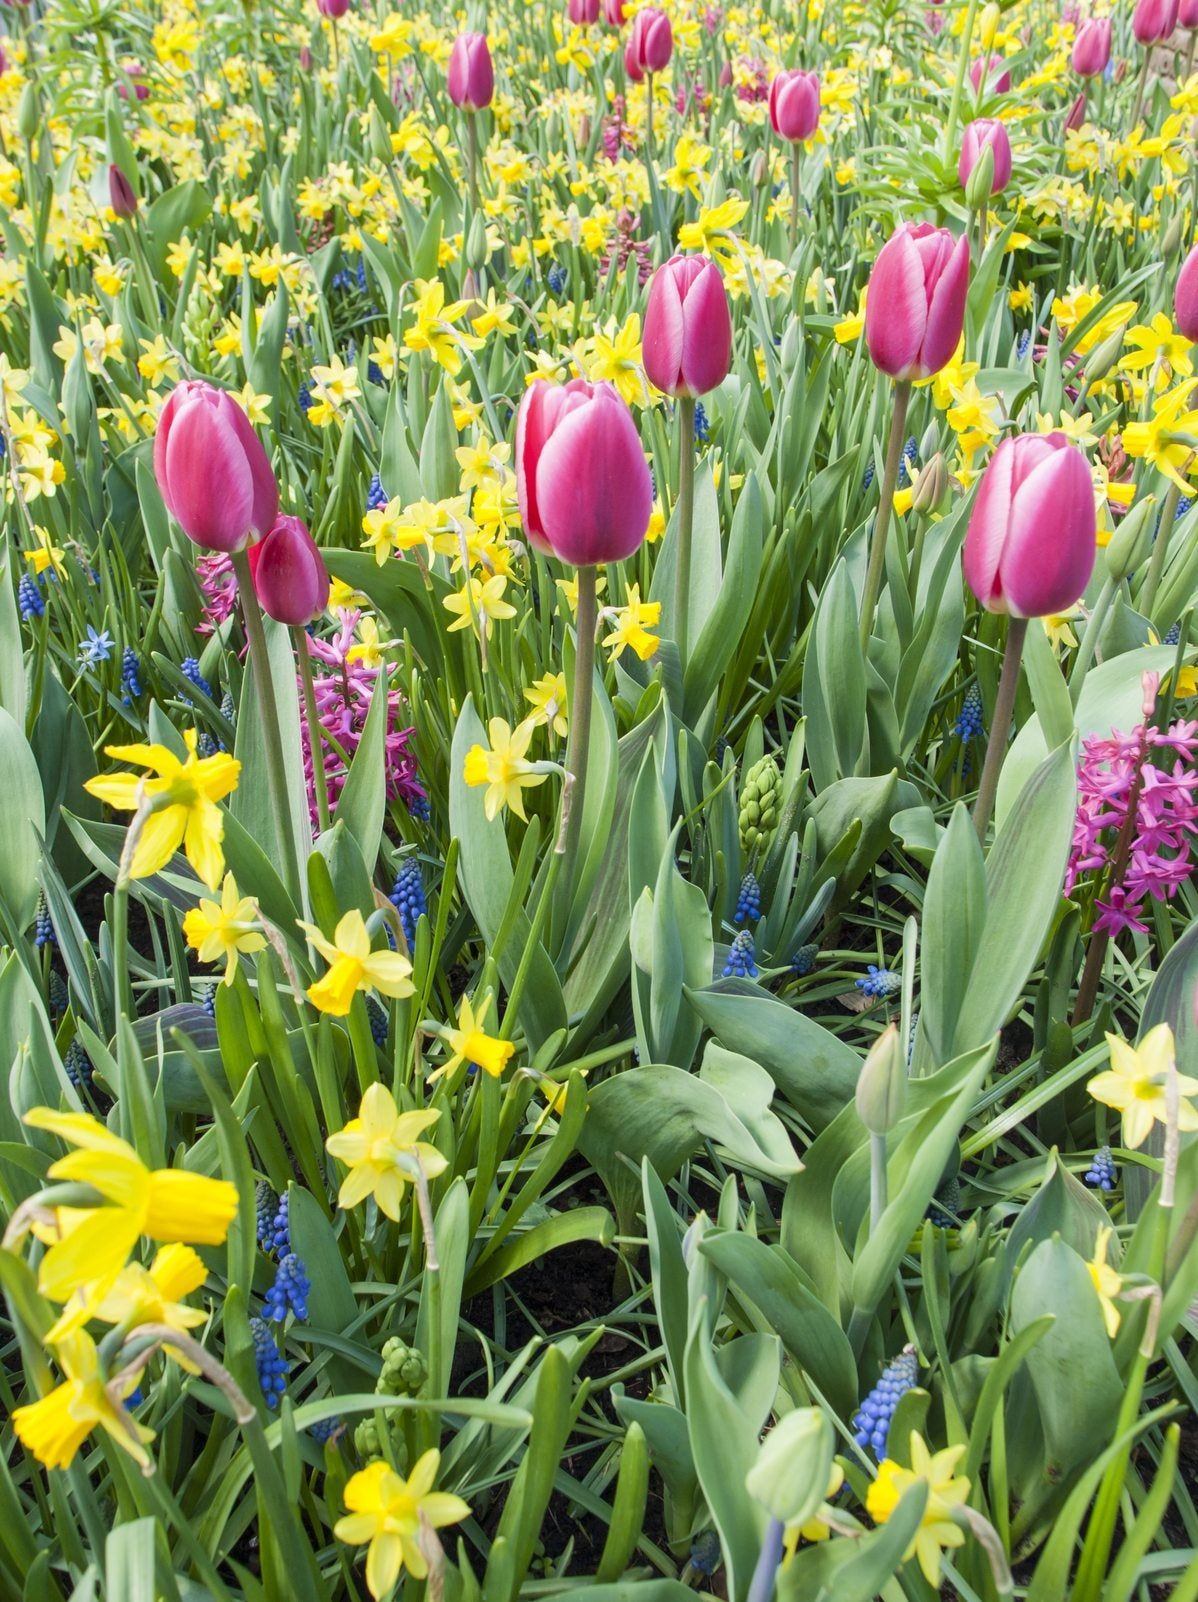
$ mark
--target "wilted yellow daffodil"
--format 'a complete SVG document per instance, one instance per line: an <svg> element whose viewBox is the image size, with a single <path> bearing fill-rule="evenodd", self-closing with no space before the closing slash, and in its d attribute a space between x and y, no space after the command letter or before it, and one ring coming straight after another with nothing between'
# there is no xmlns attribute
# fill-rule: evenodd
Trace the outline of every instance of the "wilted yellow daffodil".
<svg viewBox="0 0 1198 1602"><path fill-rule="evenodd" d="M368 1087L360 1104L359 1115L326 1140L327 1151L350 1169L339 1190L338 1203L343 1208L353 1207L372 1194L380 1210L393 1221L399 1221L403 1188L414 1181L413 1160L418 1161L427 1178L437 1177L447 1166L447 1159L432 1145L417 1137L440 1118L439 1110L413 1111L401 1114L390 1091L379 1082Z"/></svg>
<svg viewBox="0 0 1198 1602"><path fill-rule="evenodd" d="M340 918L330 942L315 925L298 922L311 944L330 965L327 973L307 989L307 996L319 1010L334 1016L347 1016L355 993L373 989L388 997L401 998L413 994L410 961L399 952L372 950L370 937L361 913L353 908Z"/></svg>
<svg viewBox="0 0 1198 1602"><path fill-rule="evenodd" d="M432 1491L440 1461L438 1450L430 1449L418 1459L406 1480L382 1460L375 1460L351 1477L344 1490L347 1512L333 1528L337 1538L351 1545L367 1544L366 1583L372 1597L379 1599L391 1592L404 1568L418 1581L428 1576L428 1560L420 1542L422 1521L436 1530L468 1517L470 1506L457 1495Z"/></svg>
<svg viewBox="0 0 1198 1602"><path fill-rule="evenodd" d="M51 1165L47 1177L90 1185L112 1205L71 1210L71 1226L47 1251L39 1268L39 1290L50 1299L64 1303L78 1288L114 1278L123 1268L136 1241L142 1234L157 1241L217 1245L224 1241L238 1205L237 1189L231 1183L177 1169L149 1170L132 1147L88 1114L55 1112L48 1108L33 1108L24 1117L29 1126L52 1133L77 1148Z"/></svg>
<svg viewBox="0 0 1198 1602"><path fill-rule="evenodd" d="M106 755L148 769L156 777L142 778L134 774L114 774L93 778L84 785L88 792L117 810L136 812L143 799L156 807L143 826L133 854L131 870L133 878L144 878L161 870L182 845L197 876L211 889L217 888L224 870L223 819L218 803L236 789L241 762L224 752L202 758L197 756L197 733L193 728L182 734L188 754L182 761L164 744L107 746Z"/></svg>
<svg viewBox="0 0 1198 1602"><path fill-rule="evenodd" d="M66 1379L38 1401L15 1409L12 1416L14 1430L21 1443L48 1468L67 1468L83 1443L98 1425L143 1467L150 1461L145 1447L154 1433L130 1418L113 1396L100 1369L97 1347L84 1331L74 1331L55 1348L55 1358ZM124 1394L129 1395L137 1384L136 1377L128 1379Z"/></svg>
<svg viewBox="0 0 1198 1602"><path fill-rule="evenodd" d="M1155 1122L1165 1123L1167 1116L1167 1083L1169 1074L1176 1071L1174 1038L1169 1024L1161 1023L1152 1028L1137 1048L1109 1032L1106 1037L1110 1053L1111 1069L1088 1082L1087 1089L1094 1099L1119 1111L1122 1118L1123 1140L1127 1147L1135 1149L1142 1145ZM1184 1133L1198 1130L1198 1111L1187 1098L1198 1095L1198 1079L1178 1073L1176 1082L1178 1097L1177 1128Z"/></svg>
<svg viewBox="0 0 1198 1602"><path fill-rule="evenodd" d="M240 954L253 954L265 948L266 940L257 928L258 912L256 903L249 897L241 897L232 873L225 875L220 902L201 897L197 907L188 911L183 922L184 935L203 963L215 963L223 958L226 965L222 981L226 986L233 983Z"/></svg>
<svg viewBox="0 0 1198 1602"><path fill-rule="evenodd" d="M508 806L521 819L527 821L523 801L523 789L543 783L546 775L525 758L535 728L531 720L519 723L514 730L502 718L491 718L488 724L489 750L477 743L471 747L465 758L464 777L467 785L473 787L485 786L484 811L488 821L493 820L504 806Z"/></svg>
<svg viewBox="0 0 1198 1602"><path fill-rule="evenodd" d="M940 1589L942 1551L963 1545L965 1533L952 1519L952 1508L966 1505L971 1483L964 1477L954 1477L954 1469L965 1452L965 1445L947 1448L932 1455L919 1433L912 1431L910 1439L911 1468L904 1468L889 1457L883 1460L866 1496L866 1510L877 1524L887 1523L907 1490L921 1480L928 1485L928 1497L921 1522L903 1560L916 1556L924 1576L933 1589Z"/></svg>
<svg viewBox="0 0 1198 1602"><path fill-rule="evenodd" d="M501 1075L514 1053L514 1047L510 1042L488 1035L483 1027L493 999L488 992L483 998L476 1013L470 997L463 995L459 1003L458 1026L445 1031L445 1038L451 1048L452 1054L430 1078L434 1079L451 1072L465 1060L496 1078Z"/></svg>

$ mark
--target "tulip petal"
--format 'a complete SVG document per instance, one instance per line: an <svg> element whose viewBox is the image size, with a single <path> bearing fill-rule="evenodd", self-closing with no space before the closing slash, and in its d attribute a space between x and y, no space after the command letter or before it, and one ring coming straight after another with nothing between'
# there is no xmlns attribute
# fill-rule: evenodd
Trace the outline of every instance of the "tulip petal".
<svg viewBox="0 0 1198 1602"><path fill-rule="evenodd" d="M909 230L904 228L896 232L879 253L870 277L866 301L865 330L871 359L881 371L896 379L908 379L915 372L927 324L927 304L922 263Z"/></svg>
<svg viewBox="0 0 1198 1602"><path fill-rule="evenodd" d="M667 394L677 394L682 376L685 323L683 305L676 278L668 262L658 270L651 287L643 328L642 358L645 372L656 388Z"/></svg>
<svg viewBox="0 0 1198 1602"><path fill-rule="evenodd" d="M1010 531L1002 562L1003 586L1012 614L1030 617L1048 616L1065 611L1084 591L1093 570L1097 547L1093 486L1086 460L1075 446L1066 443L1031 471L1016 490L1010 514Z"/></svg>
<svg viewBox="0 0 1198 1602"><path fill-rule="evenodd" d="M963 554L964 576L982 606L993 611L1006 611L999 577L1013 491L1015 441L1007 440L998 447L986 468L970 518Z"/></svg>
<svg viewBox="0 0 1198 1602"><path fill-rule="evenodd" d="M716 388L727 376L731 363L732 332L730 314L722 277L714 262L709 262L696 277L683 305L684 319L684 335L682 344L681 377L690 395L703 395Z"/></svg>
<svg viewBox="0 0 1198 1602"><path fill-rule="evenodd" d="M235 430L226 416L200 398L186 400L173 417L165 452L165 479L169 485L171 512L192 541L210 548L230 552L244 545L253 521L255 486L250 466Z"/></svg>
<svg viewBox="0 0 1198 1602"><path fill-rule="evenodd" d="M964 322L970 262L967 240L963 236L957 240L932 289L928 306L926 328L920 354L920 373L924 378L936 374L951 360L960 340Z"/></svg>
<svg viewBox="0 0 1198 1602"><path fill-rule="evenodd" d="M600 384L591 400L573 410L559 423L543 449L537 471L537 491L545 533L559 558L576 566L623 560L640 546L652 512L652 485L641 443L629 411L610 384Z"/></svg>

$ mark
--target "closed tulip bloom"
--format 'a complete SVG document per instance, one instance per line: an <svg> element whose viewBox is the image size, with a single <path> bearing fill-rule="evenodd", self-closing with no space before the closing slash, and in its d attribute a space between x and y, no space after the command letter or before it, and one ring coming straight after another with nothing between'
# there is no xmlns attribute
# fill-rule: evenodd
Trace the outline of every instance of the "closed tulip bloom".
<svg viewBox="0 0 1198 1602"><path fill-rule="evenodd" d="M700 396L717 387L728 374L731 361L732 327L727 297L719 267L709 258L698 256L674 256L658 269L650 287L643 337L643 363L647 376L658 390L674 396Z"/></svg>
<svg viewBox="0 0 1198 1602"><path fill-rule="evenodd" d="M1175 294L1175 317L1178 329L1187 340L1198 341L1198 246L1195 246L1187 257L1178 276Z"/></svg>
<svg viewBox="0 0 1198 1602"><path fill-rule="evenodd" d="M1026 434L1004 440L986 466L964 544L964 574L972 590L986 610L1027 618L1060 614L1077 601L1089 582L1096 556L1096 517L1091 473L1083 452L1060 431L1047 435Z"/></svg>
<svg viewBox="0 0 1198 1602"><path fill-rule="evenodd" d="M184 381L175 387L160 416L154 442L154 471L165 505L190 539L206 548L231 553L244 547L251 531L264 533L272 527L278 514L278 488L265 451L243 410L230 395L202 381Z"/></svg>
<svg viewBox="0 0 1198 1602"><path fill-rule="evenodd" d="M865 332L871 359L879 369L898 381L925 379L940 371L954 355L963 329L969 269L969 248L964 236L956 240L949 230L925 224L902 224L879 253L870 277L866 301Z"/></svg>
<svg viewBox="0 0 1198 1602"><path fill-rule="evenodd" d="M1178 21L1182 27L1193 30L1198 27L1198 0L1180 0L1178 11Z"/></svg>
<svg viewBox="0 0 1198 1602"><path fill-rule="evenodd" d="M349 0L316 0L318 12L324 17L335 20L344 16L349 8Z"/></svg>
<svg viewBox="0 0 1198 1602"><path fill-rule="evenodd" d="M998 194L1005 188L1011 177L1012 161L1010 142L1005 125L996 119L980 118L970 123L964 131L958 169L959 182L965 187L979 159L987 148L992 151L994 170L991 193Z"/></svg>
<svg viewBox="0 0 1198 1602"><path fill-rule="evenodd" d="M108 174L110 207L115 215L119 218L127 220L134 216L138 208L138 199L128 178L116 164L110 164Z"/></svg>
<svg viewBox="0 0 1198 1602"><path fill-rule="evenodd" d="M494 93L494 73L486 36L480 33L466 33L457 37L452 48L448 70L448 92L451 100L456 106L471 111L479 111L489 106Z"/></svg>
<svg viewBox="0 0 1198 1602"><path fill-rule="evenodd" d="M567 15L572 24L581 26L594 24L597 20L600 10L601 0L567 0Z"/></svg>
<svg viewBox="0 0 1198 1602"><path fill-rule="evenodd" d="M518 412L516 440L517 489L521 514L528 536L540 550L576 567L626 559L642 544L653 508L652 483L641 443L629 409L612 384L573 379L562 386L539 378L526 390Z"/></svg>
<svg viewBox="0 0 1198 1602"><path fill-rule="evenodd" d="M778 136L790 142L806 141L814 134L819 124L820 108L820 83L816 73L797 70L779 72L771 82L768 106L771 125Z"/></svg>
<svg viewBox="0 0 1198 1602"><path fill-rule="evenodd" d="M330 580L323 558L303 521L295 516L280 516L263 539L250 547L248 552L256 593L263 610L276 621L293 626L305 626L323 613L328 600Z"/></svg>
<svg viewBox="0 0 1198 1602"><path fill-rule="evenodd" d="M624 0L602 0L602 8L605 21L610 25L616 27L622 26L625 21L624 6Z"/></svg>
<svg viewBox="0 0 1198 1602"><path fill-rule="evenodd" d="M1090 18L1080 24L1075 37L1072 53L1072 68L1079 75L1085 77L1099 76L1105 71L1111 57L1112 25L1110 18Z"/></svg>
<svg viewBox="0 0 1198 1602"><path fill-rule="evenodd" d="M1083 90L1077 95L1066 116L1063 126L1066 131L1076 131L1084 125L1087 107L1086 92Z"/></svg>
<svg viewBox="0 0 1198 1602"><path fill-rule="evenodd" d="M986 77L985 90L993 95L1007 93L1011 87L1011 76L1004 66L1004 58L1000 55L992 54L987 57L975 58L970 69L970 80L975 91L981 89L983 73Z"/></svg>
<svg viewBox="0 0 1198 1602"><path fill-rule="evenodd" d="M630 80L640 82L645 75L658 73L668 65L672 55L673 37L670 19L662 10L651 7L637 13L625 51L625 67Z"/></svg>
<svg viewBox="0 0 1198 1602"><path fill-rule="evenodd" d="M1137 0L1133 16L1133 32L1138 42L1145 46L1163 42L1169 38L1175 29L1178 18L1178 0Z"/></svg>

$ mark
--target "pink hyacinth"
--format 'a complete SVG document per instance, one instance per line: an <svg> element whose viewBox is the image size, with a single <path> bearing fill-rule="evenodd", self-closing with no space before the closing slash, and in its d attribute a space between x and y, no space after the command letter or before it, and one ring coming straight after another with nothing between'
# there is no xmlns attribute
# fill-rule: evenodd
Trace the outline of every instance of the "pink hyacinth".
<svg viewBox="0 0 1198 1602"><path fill-rule="evenodd" d="M1179 721L1167 730L1157 730L1145 721L1128 735L1113 731L1111 738L1090 737L1085 741L1078 776L1079 801L1065 886L1067 895L1089 874L1095 898L1094 929L1115 936L1127 929L1148 932L1142 916L1147 900L1171 900L1193 872L1193 851L1198 842L1198 772L1194 767L1198 746L1198 721ZM1134 808L1130 853L1119 883L1106 882ZM1145 688L1156 693L1154 681Z"/></svg>
<svg viewBox="0 0 1198 1602"><path fill-rule="evenodd" d="M204 599L202 618L196 632L202 636L209 636L225 622L236 609L238 597L236 581L231 558L223 552L212 552L199 557L196 563L197 576Z"/></svg>
<svg viewBox="0 0 1198 1602"><path fill-rule="evenodd" d="M330 739L322 740L330 808L334 812L347 777L348 766L360 742L380 670L349 658L355 642L354 630L360 614L356 610L341 613L341 625L333 640L322 640L308 635L308 649L313 662L318 721ZM415 756L410 747L414 728L402 726L404 703L398 690L388 692L388 724L384 739L387 800L401 800L413 811L427 798L418 780ZM312 754L305 720L302 730L302 749L312 823L318 822L313 781Z"/></svg>

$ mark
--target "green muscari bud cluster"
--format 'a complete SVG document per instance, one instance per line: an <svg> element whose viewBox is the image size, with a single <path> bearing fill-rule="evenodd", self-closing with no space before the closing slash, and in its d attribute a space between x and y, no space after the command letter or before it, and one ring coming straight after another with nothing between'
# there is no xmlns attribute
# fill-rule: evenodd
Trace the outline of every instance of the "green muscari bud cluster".
<svg viewBox="0 0 1198 1602"><path fill-rule="evenodd" d="M419 1350L407 1347L399 1337L390 1337L382 1348L383 1369L376 1384L376 1390L382 1394L416 1396L426 1380L428 1371L424 1356Z"/></svg>
<svg viewBox="0 0 1198 1602"><path fill-rule="evenodd" d="M739 831L742 850L751 855L766 850L777 825L781 798L781 775L773 755L766 755L757 761L747 773L741 792L739 818Z"/></svg>
<svg viewBox="0 0 1198 1602"><path fill-rule="evenodd" d="M181 327L181 343L189 364L204 374L209 370L213 336L217 321L214 301L209 289L197 278L189 295Z"/></svg>

